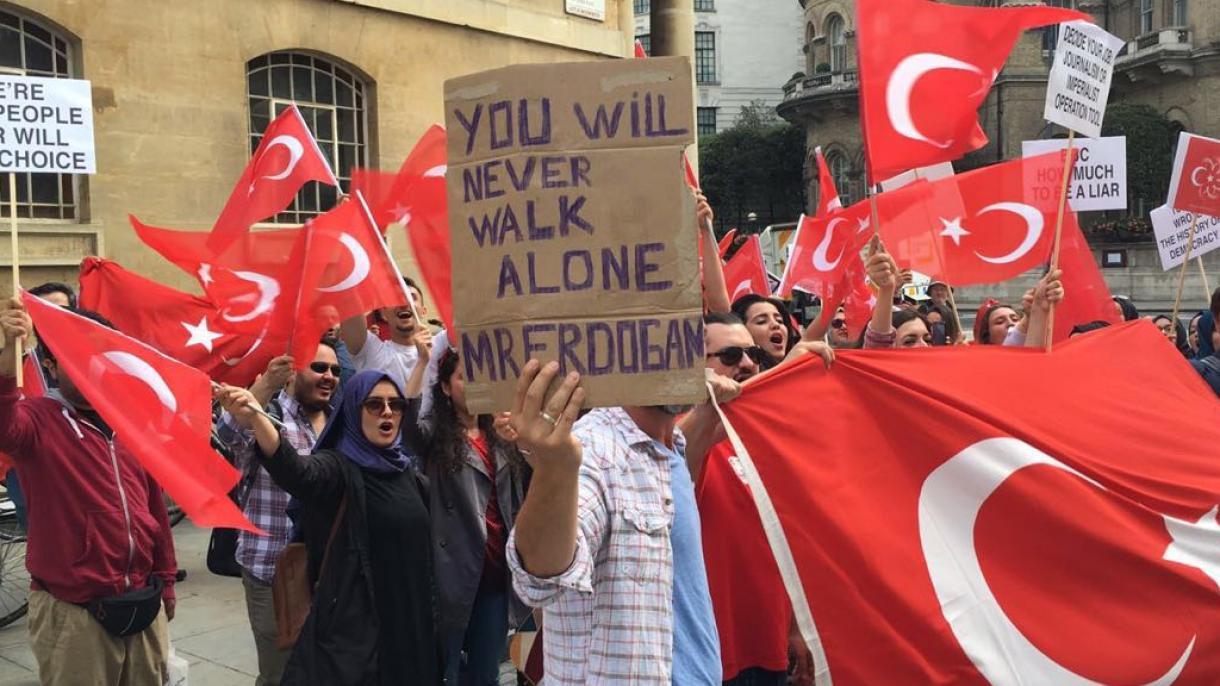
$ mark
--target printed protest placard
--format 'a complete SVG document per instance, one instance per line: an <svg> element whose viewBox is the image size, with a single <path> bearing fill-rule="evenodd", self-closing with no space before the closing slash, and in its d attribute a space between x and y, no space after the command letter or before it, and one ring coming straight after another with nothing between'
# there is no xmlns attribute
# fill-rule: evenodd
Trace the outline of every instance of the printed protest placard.
<svg viewBox="0 0 1220 686"><path fill-rule="evenodd" d="M1127 208L1126 137L1105 137L1096 139L1076 139L1072 147L1078 154L1068 192L1068 200L1070 208L1076 212ZM1030 191L1043 200L1057 197L1062 188L1062 167L1051 170L1038 169L1038 178L1030 179ZM1066 139L1023 141L1023 157L1030 157L1066 148Z"/></svg>
<svg viewBox="0 0 1220 686"><path fill-rule="evenodd" d="M1150 215L1163 268L1167 271L1183 264L1187 251L1187 244L1192 214L1175 210L1166 204L1151 211ZM1196 226L1193 247L1190 252L1191 258L1200 256L1220 247L1220 218L1200 214Z"/></svg>
<svg viewBox="0 0 1220 686"><path fill-rule="evenodd" d="M1088 22L1078 21L1059 25L1059 38L1054 55L1054 61L1048 80L1044 118L1090 138L1100 137L1103 119L1112 79L1115 59L1123 44L1121 39Z"/></svg>
<svg viewBox="0 0 1220 686"><path fill-rule="evenodd" d="M694 140L691 67L684 57L643 60L515 66L449 80L445 85L449 164L447 176L453 262L454 324L466 374L466 401L474 413L511 409L520 368L531 358L559 361L563 371L581 372L589 406L689 403L704 397L702 311L693 195L683 179L682 150Z"/></svg>
<svg viewBox="0 0 1220 686"><path fill-rule="evenodd" d="M96 173L96 164L93 135L93 116L90 81L8 75L0 75L0 172Z"/></svg>
<svg viewBox="0 0 1220 686"><path fill-rule="evenodd" d="M1220 140L1180 132L1168 197L1168 204L1175 209L1184 212L1195 212L1208 216L1220 216Z"/></svg>

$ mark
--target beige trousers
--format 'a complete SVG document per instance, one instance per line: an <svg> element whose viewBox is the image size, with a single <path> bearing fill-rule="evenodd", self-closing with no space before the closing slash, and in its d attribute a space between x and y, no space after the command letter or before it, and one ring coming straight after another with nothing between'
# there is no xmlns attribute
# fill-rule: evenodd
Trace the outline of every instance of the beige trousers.
<svg viewBox="0 0 1220 686"><path fill-rule="evenodd" d="M112 636L82 607L56 599L44 591L31 591L28 617L32 651L37 659L41 684L47 686L162 686L167 676L168 634L164 610L149 627L139 634L123 638Z"/></svg>

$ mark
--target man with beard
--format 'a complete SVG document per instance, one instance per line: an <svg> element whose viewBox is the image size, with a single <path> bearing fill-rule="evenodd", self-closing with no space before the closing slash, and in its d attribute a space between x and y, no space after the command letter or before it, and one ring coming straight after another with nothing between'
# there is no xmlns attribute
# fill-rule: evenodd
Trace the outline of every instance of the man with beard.
<svg viewBox="0 0 1220 686"><path fill-rule="evenodd" d="M415 308L408 303L377 310L388 328L389 340L384 341L368 330L366 319L363 315L346 319L340 327L340 339L350 353L357 372L371 369L386 372L398 383L400 388L405 388L413 370L420 358L416 343L416 334L430 335L426 321L416 321L415 313L424 318L428 312L424 304L420 290L411 279L404 277L404 281Z"/></svg>
<svg viewBox="0 0 1220 686"><path fill-rule="evenodd" d="M287 513L290 496L276 485L254 457L255 445L253 433L240 427L227 411L219 420L218 433L221 441L231 448L236 458L236 466L243 474L243 486L248 485L242 510L253 524L267 532L267 536L258 536L245 531L239 533L236 558L241 567L248 615L258 654L259 673L256 686L274 686L279 683L290 652L276 647L277 628L271 586L275 571L276 558L289 541L292 525ZM301 455L311 453L331 411L331 401L339 385L340 369L333 341L323 338L311 365L292 375L292 358L275 358L255 386L275 393L265 409L284 423L284 436Z"/></svg>

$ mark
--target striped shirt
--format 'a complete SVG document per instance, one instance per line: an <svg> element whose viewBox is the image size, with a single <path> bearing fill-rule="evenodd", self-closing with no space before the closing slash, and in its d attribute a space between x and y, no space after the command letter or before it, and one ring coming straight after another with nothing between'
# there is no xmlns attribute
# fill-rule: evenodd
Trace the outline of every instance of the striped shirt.
<svg viewBox="0 0 1220 686"><path fill-rule="evenodd" d="M239 532L236 559L241 567L260 580L269 583L274 579L276 558L289 541L292 524L286 512L290 496L275 484L265 469L257 466L258 470L242 510L255 526L267 532L267 536L259 536L244 530ZM281 391L274 401L279 403L285 428L281 433L299 454L306 455L312 452L317 436L304 410L296 400L285 391ZM221 441L233 449L237 469L245 474L254 459L255 442L252 431L240 428L231 414L224 412L218 424L217 434Z"/></svg>
<svg viewBox="0 0 1220 686"><path fill-rule="evenodd" d="M544 660L547 686L598 684L670 686L673 644L673 564L670 540L674 511L667 458L657 450L653 442L620 407L596 409L578 421L573 432L584 448L579 477L579 524L576 555L569 569L552 578L536 578L522 568L513 530L506 551L515 587L529 605L544 608ZM673 438L678 451L684 451L684 437L676 430Z"/></svg>

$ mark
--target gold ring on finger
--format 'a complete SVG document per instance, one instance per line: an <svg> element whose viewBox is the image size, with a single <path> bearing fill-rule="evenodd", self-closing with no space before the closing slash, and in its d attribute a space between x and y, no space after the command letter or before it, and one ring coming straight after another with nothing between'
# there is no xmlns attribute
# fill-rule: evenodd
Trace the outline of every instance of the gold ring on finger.
<svg viewBox="0 0 1220 686"><path fill-rule="evenodd" d="M541 414L541 418L545 421L554 426L556 425L558 420L547 412L543 411Z"/></svg>

